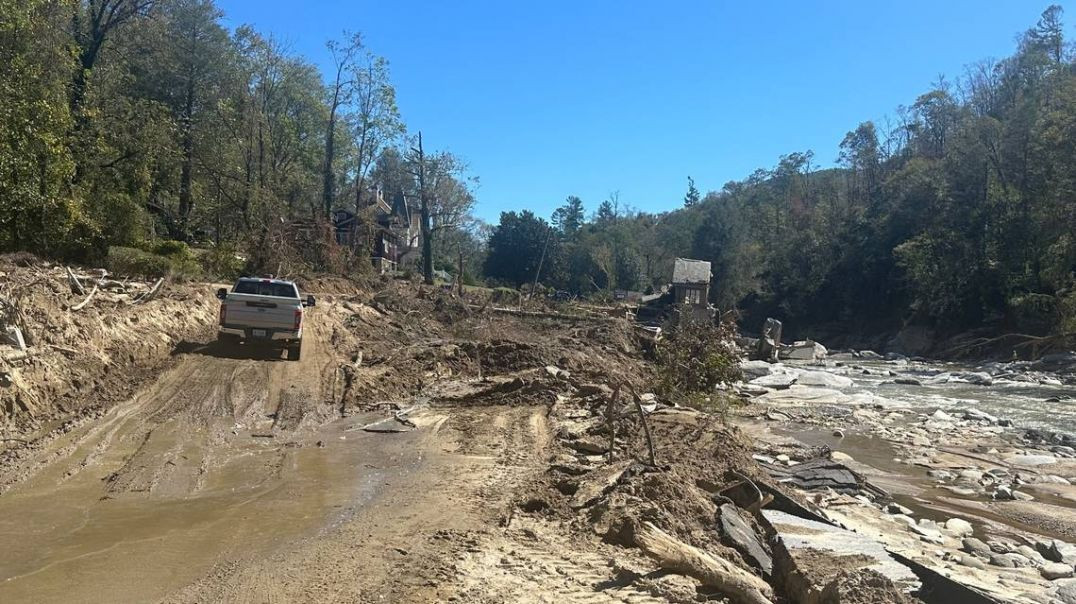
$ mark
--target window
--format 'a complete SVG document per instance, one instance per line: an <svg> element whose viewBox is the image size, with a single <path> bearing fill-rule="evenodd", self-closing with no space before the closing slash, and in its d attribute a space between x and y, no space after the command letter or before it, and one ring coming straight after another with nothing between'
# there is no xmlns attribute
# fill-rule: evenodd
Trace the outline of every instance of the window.
<svg viewBox="0 0 1076 604"><path fill-rule="evenodd" d="M701 291L697 289L686 289L684 293L684 303L694 305L699 305L701 302Z"/></svg>
<svg viewBox="0 0 1076 604"><path fill-rule="evenodd" d="M293 284L277 283L254 280L240 280L236 285L233 293L290 298L298 299L298 293Z"/></svg>

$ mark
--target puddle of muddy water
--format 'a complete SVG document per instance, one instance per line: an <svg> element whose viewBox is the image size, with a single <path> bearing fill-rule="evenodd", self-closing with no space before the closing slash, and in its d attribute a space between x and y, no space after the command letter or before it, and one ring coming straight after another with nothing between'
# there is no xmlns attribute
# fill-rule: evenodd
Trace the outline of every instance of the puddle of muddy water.
<svg viewBox="0 0 1076 604"><path fill-rule="evenodd" d="M205 575L215 565L264 552L309 534L375 498L385 473L418 464L421 457L410 435L377 436L345 431L343 420L304 441L301 448L243 438L219 455L225 458L213 463L201 488L180 496L161 495L155 491L109 493L107 488L110 466L108 458L64 481L38 479L0 495L0 602L153 601ZM313 445L319 439L327 445L323 448Z"/></svg>

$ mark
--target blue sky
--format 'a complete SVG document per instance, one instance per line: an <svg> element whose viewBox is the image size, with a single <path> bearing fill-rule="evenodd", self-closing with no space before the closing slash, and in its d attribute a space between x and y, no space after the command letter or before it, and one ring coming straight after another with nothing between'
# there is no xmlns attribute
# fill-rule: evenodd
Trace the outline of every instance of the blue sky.
<svg viewBox="0 0 1076 604"><path fill-rule="evenodd" d="M622 202L645 211L664 211L681 205L689 174L703 193L775 164L780 154L811 149L821 165L832 165L842 136L862 121L890 116L899 104L910 104L941 74L957 78L969 63L1011 54L1017 34L1033 25L1048 2L993 0L759 2L507 1L353 1L219 0L229 26L247 23L288 43L293 51L324 67L329 59L323 42L348 30L363 32L369 49L389 59L401 111L411 131L422 130L427 147L448 149L464 158L479 181L477 216L495 223L500 211L526 208L546 217L570 194L581 196L589 213L614 190ZM1076 37L1076 0L1059 2L1067 9L1067 36Z"/></svg>

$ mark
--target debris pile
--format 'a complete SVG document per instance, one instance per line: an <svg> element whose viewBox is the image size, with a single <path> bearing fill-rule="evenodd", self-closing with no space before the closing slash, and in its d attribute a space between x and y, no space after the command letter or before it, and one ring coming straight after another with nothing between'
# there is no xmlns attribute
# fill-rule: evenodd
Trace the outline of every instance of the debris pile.
<svg viewBox="0 0 1076 604"><path fill-rule="evenodd" d="M117 279L100 269L88 272L34 260L15 262L0 259L0 427L9 442L21 442L28 434L55 419L70 421L96 412L87 405L87 394L97 392L97 408L129 391L137 380L137 370L164 362L185 341L206 334L216 315L215 304L202 286Z"/></svg>

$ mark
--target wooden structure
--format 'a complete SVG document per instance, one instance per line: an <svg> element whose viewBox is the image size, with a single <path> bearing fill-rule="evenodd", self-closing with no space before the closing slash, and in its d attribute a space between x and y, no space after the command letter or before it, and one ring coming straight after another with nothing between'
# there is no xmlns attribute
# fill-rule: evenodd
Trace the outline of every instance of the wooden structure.
<svg viewBox="0 0 1076 604"><path fill-rule="evenodd" d="M706 261L679 258L675 260L672 283L675 303L704 308L707 307L711 274L711 263Z"/></svg>

